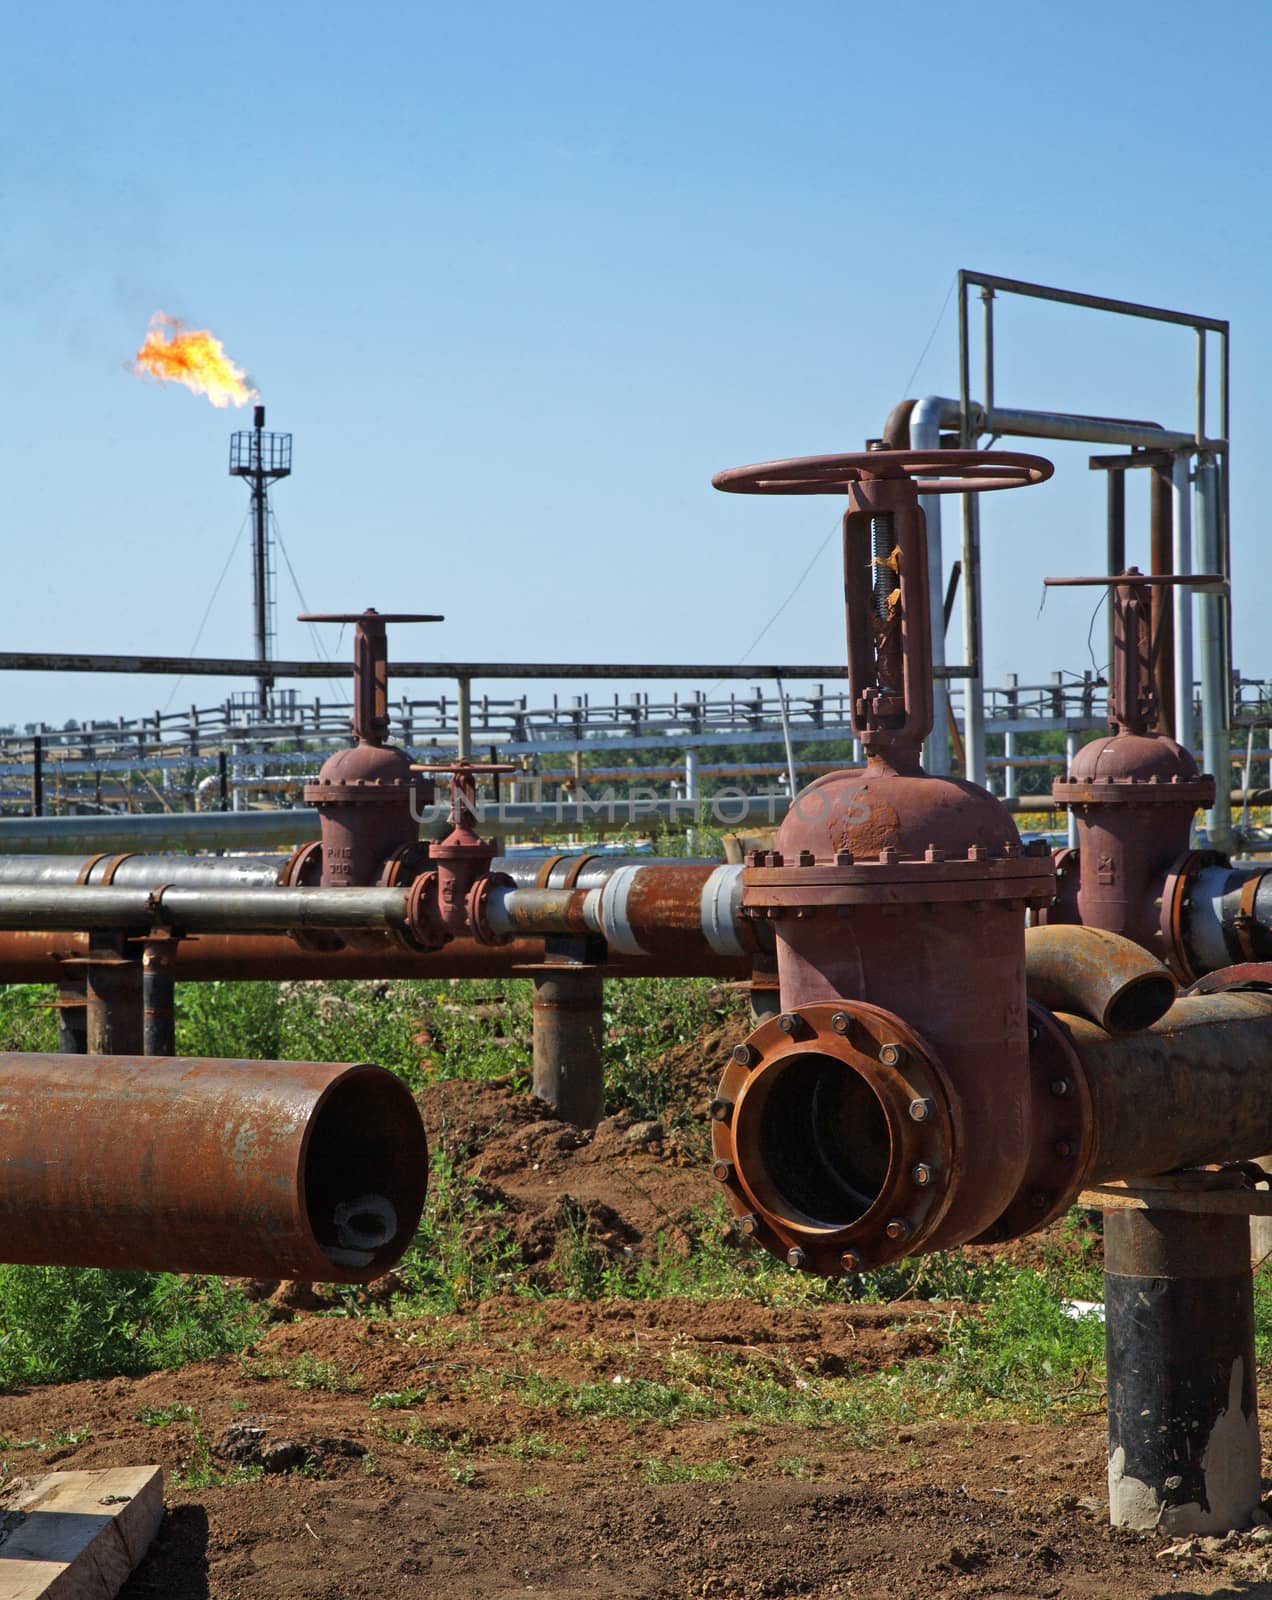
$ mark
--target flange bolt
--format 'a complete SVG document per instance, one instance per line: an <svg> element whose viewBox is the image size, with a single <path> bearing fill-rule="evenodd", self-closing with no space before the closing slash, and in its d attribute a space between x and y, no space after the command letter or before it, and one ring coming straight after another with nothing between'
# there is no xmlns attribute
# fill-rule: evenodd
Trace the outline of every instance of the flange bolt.
<svg viewBox="0 0 1272 1600"><path fill-rule="evenodd" d="M793 1013L783 1013L778 1019L780 1031L789 1036L793 1036L797 1031L799 1024L799 1020Z"/></svg>
<svg viewBox="0 0 1272 1600"><path fill-rule="evenodd" d="M753 1047L745 1042L734 1047L732 1054L733 1062L744 1067L752 1067L758 1058L758 1054Z"/></svg>
<svg viewBox="0 0 1272 1600"><path fill-rule="evenodd" d="M738 1225L741 1232L748 1237L752 1237L758 1232L760 1225L760 1217L754 1213L748 1213L739 1218Z"/></svg>
<svg viewBox="0 0 1272 1600"><path fill-rule="evenodd" d="M844 1274L853 1274L860 1273L864 1268L863 1258L857 1252L850 1250L842 1253L840 1257L840 1264Z"/></svg>
<svg viewBox="0 0 1272 1600"><path fill-rule="evenodd" d="M879 1059L883 1065L893 1068L898 1068L904 1065L907 1057L907 1051L903 1045L895 1042L890 1042L880 1046Z"/></svg>
<svg viewBox="0 0 1272 1600"><path fill-rule="evenodd" d="M1070 1084L1068 1080L1064 1078L1056 1078L1051 1081L1050 1086L1050 1090L1053 1096L1062 1098L1068 1095L1070 1091Z"/></svg>
<svg viewBox="0 0 1272 1600"><path fill-rule="evenodd" d="M718 1182L727 1183L734 1178L734 1168L732 1163L726 1160L718 1160L713 1163L711 1170L713 1178Z"/></svg>
<svg viewBox="0 0 1272 1600"><path fill-rule="evenodd" d="M888 1238L895 1241L903 1241L909 1238L913 1230L909 1221L904 1218L892 1218L885 1227L885 1233Z"/></svg>
<svg viewBox="0 0 1272 1600"><path fill-rule="evenodd" d="M786 1258L788 1266L797 1270L803 1268L806 1258L804 1250L799 1245L788 1250Z"/></svg>
<svg viewBox="0 0 1272 1600"><path fill-rule="evenodd" d="M925 1163L918 1163L912 1169L911 1176L914 1183L920 1187L926 1187L932 1183L934 1176L933 1168Z"/></svg>
<svg viewBox="0 0 1272 1600"><path fill-rule="evenodd" d="M936 1109L934 1101L929 1098L916 1098L909 1103L909 1117L916 1122L924 1122L930 1120L935 1114Z"/></svg>
<svg viewBox="0 0 1272 1600"><path fill-rule="evenodd" d="M731 1118L733 1110L733 1102L719 1098L715 1098L710 1103L709 1112L712 1119L719 1122L728 1122Z"/></svg>

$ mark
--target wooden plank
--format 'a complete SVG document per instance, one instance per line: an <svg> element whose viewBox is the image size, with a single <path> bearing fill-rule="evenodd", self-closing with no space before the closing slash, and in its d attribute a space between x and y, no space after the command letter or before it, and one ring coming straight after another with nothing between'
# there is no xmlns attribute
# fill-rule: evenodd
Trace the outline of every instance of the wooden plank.
<svg viewBox="0 0 1272 1600"><path fill-rule="evenodd" d="M1110 1184L1098 1186L1080 1193L1077 1204L1088 1209L1116 1210L1133 1209L1155 1209L1193 1213L1261 1216L1272 1215L1272 1192L1265 1190L1152 1189L1142 1186L1127 1189Z"/></svg>
<svg viewBox="0 0 1272 1600"><path fill-rule="evenodd" d="M53 1473L43 1478L5 1510L0 1545L0 1600L113 1600L155 1537L163 1516L163 1474L159 1465Z"/></svg>

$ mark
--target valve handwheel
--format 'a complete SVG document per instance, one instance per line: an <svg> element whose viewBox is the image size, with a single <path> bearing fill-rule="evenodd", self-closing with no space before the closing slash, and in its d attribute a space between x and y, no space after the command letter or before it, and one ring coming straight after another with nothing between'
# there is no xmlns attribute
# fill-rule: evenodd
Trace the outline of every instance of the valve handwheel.
<svg viewBox="0 0 1272 1600"><path fill-rule="evenodd" d="M711 479L715 488L733 493L790 495L841 493L859 481L909 478L922 494L970 493L1030 486L1049 479L1055 466L1044 458L1024 453L962 449L923 451L899 449L793 458L726 469Z"/></svg>

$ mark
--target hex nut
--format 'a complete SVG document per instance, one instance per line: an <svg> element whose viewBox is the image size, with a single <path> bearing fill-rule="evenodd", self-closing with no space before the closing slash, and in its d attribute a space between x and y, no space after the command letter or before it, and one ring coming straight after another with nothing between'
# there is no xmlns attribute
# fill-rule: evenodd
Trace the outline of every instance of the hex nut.
<svg viewBox="0 0 1272 1600"><path fill-rule="evenodd" d="M747 1213L739 1218L738 1227L745 1236L752 1237L758 1232L761 1220L756 1213Z"/></svg>
<svg viewBox="0 0 1272 1600"><path fill-rule="evenodd" d="M852 1025L852 1017L847 1012L839 1011L833 1014L831 1020L831 1026L834 1032L841 1035L847 1035Z"/></svg>
<svg viewBox="0 0 1272 1600"><path fill-rule="evenodd" d="M912 1168L911 1175L912 1180L918 1187L926 1187L932 1183L934 1175L932 1167L925 1163L918 1163Z"/></svg>
<svg viewBox="0 0 1272 1600"><path fill-rule="evenodd" d="M883 1065L893 1068L898 1068L904 1065L908 1053L902 1044L895 1042L889 1042L882 1045L879 1052L879 1060Z"/></svg>
<svg viewBox="0 0 1272 1600"><path fill-rule="evenodd" d="M789 1267L796 1270L800 1269L805 1265L806 1257L804 1250L798 1246L794 1246L787 1253L786 1259Z"/></svg>
<svg viewBox="0 0 1272 1600"><path fill-rule="evenodd" d="M734 1107L733 1102L719 1098L715 1098L710 1103L709 1112L712 1119L719 1122L727 1122L731 1119Z"/></svg>
<svg viewBox="0 0 1272 1600"><path fill-rule="evenodd" d="M732 1059L734 1063L744 1067L751 1067L757 1059L757 1053L751 1045L743 1043L734 1047L732 1054Z"/></svg>
<svg viewBox="0 0 1272 1600"><path fill-rule="evenodd" d="M920 1123L931 1120L936 1112L935 1102L929 1098L916 1098L909 1103L909 1115L912 1120Z"/></svg>
<svg viewBox="0 0 1272 1600"><path fill-rule="evenodd" d="M1056 1155L1063 1159L1072 1159L1076 1153L1077 1148L1076 1141L1066 1136L1056 1140L1053 1147Z"/></svg>
<svg viewBox="0 0 1272 1600"><path fill-rule="evenodd" d="M1053 1096L1058 1097L1064 1097L1069 1094L1071 1086L1068 1080L1064 1078L1058 1078L1052 1080L1050 1084L1050 1091Z"/></svg>
<svg viewBox="0 0 1272 1600"><path fill-rule="evenodd" d="M849 1250L842 1253L840 1257L840 1264L844 1274L855 1274L864 1270L864 1261L858 1252Z"/></svg>
<svg viewBox="0 0 1272 1600"><path fill-rule="evenodd" d="M730 1182L734 1175L734 1168L732 1163L726 1160L717 1160L712 1165L711 1172L714 1179L719 1182L724 1183Z"/></svg>
<svg viewBox="0 0 1272 1600"><path fill-rule="evenodd" d="M794 1035L799 1025L799 1020L793 1013L784 1013L779 1016L778 1023L780 1030L788 1036Z"/></svg>
<svg viewBox="0 0 1272 1600"><path fill-rule="evenodd" d="M902 1241L909 1238L914 1230L907 1218L893 1218L886 1224L885 1233L888 1238L895 1241Z"/></svg>

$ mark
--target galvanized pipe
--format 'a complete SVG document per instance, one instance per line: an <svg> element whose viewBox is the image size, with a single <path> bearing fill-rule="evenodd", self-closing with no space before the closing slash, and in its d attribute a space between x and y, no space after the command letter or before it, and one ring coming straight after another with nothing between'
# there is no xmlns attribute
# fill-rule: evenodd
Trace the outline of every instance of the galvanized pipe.
<svg viewBox="0 0 1272 1600"><path fill-rule="evenodd" d="M119 1268L363 1283L386 1271L410 1244L423 1209L428 1146L410 1091L393 1075L373 1065L118 1056L104 1057L5 1053L0 1058L0 1221L5 1260L27 1264Z"/></svg>
<svg viewBox="0 0 1272 1600"><path fill-rule="evenodd" d="M119 888L153 888L163 885L206 888L272 887L278 885L289 858L280 854L241 856L192 855L170 853L124 854L106 852L89 855L0 855L0 885L48 886L107 885Z"/></svg>
<svg viewBox="0 0 1272 1600"><path fill-rule="evenodd" d="M349 929L408 930L407 890L373 888L246 888L242 889L169 887L141 888L0 885L0 928L45 930L97 928L136 929L171 926L187 931L287 932L304 929Z"/></svg>
<svg viewBox="0 0 1272 1600"><path fill-rule="evenodd" d="M1060 924L1028 928L1025 937L1025 968L1028 997L1053 1010L1079 1014L1112 1033L1134 1032L1152 1025L1172 1007L1178 990L1174 979L1163 964L1130 940L1097 928Z"/></svg>

